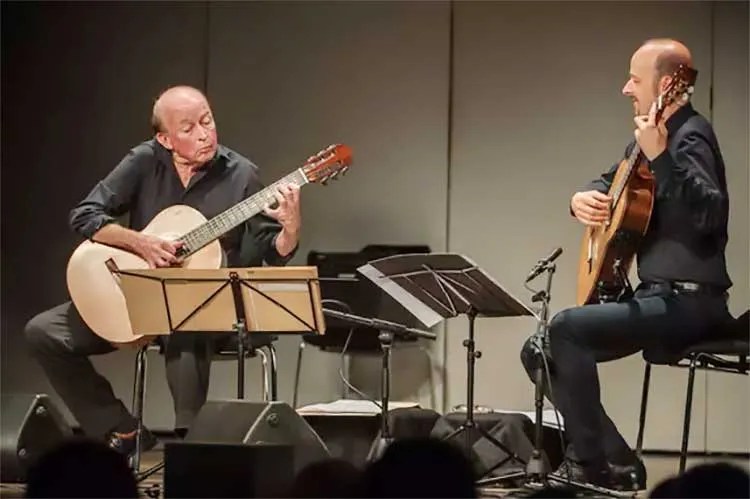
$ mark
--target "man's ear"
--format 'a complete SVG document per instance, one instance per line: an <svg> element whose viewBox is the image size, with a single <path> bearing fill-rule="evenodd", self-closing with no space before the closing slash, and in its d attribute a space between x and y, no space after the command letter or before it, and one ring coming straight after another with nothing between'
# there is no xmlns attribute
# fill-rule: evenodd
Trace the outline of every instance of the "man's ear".
<svg viewBox="0 0 750 499"><path fill-rule="evenodd" d="M172 150L172 146L171 141L167 134L158 131L155 137L156 139L162 146L171 151Z"/></svg>

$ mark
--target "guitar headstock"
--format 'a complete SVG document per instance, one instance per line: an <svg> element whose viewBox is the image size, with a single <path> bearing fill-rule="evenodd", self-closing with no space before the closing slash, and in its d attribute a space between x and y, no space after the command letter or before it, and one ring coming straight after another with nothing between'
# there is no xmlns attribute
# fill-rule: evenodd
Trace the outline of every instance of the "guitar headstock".
<svg viewBox="0 0 750 499"><path fill-rule="evenodd" d="M671 80L668 86L661 95L657 98L656 117L656 121L658 122L665 108L680 99L687 100L694 90L694 86L697 76L697 70L681 64L671 76Z"/></svg>
<svg viewBox="0 0 750 499"><path fill-rule="evenodd" d="M333 144L315 154L309 158L301 168L308 181L312 183L321 183L325 185L331 180L336 178L340 175L344 175L351 165L352 159L352 151L348 146L340 144Z"/></svg>

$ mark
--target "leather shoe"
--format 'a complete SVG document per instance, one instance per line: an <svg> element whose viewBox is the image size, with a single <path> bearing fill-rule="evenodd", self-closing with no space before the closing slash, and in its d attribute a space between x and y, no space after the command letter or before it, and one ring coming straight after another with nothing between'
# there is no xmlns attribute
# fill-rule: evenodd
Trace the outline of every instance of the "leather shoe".
<svg viewBox="0 0 750 499"><path fill-rule="evenodd" d="M603 473L595 480L588 480L583 466L579 463L569 460L565 460L551 476L557 479L553 481L554 486L567 487L566 481L575 482L581 484L590 484L613 490L624 491L641 491L646 489L646 483L647 479L645 467L641 460L637 460L633 465L623 465L608 463L608 470Z"/></svg>

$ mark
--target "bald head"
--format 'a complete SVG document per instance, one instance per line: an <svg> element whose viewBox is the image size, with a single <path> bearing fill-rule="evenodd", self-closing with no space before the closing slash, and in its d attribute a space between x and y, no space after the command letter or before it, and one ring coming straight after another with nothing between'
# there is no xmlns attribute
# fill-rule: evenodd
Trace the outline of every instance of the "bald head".
<svg viewBox="0 0 750 499"><path fill-rule="evenodd" d="M634 54L641 54L645 57L649 58L652 62L656 78L658 79L664 76L670 76L677 70L680 65L684 65L693 68L692 56L688 48L682 43L673 39L661 38L647 40Z"/></svg>
<svg viewBox="0 0 750 499"><path fill-rule="evenodd" d="M181 85L168 88L159 95L153 106L151 122L154 133L165 132L169 124L170 118L178 111L192 106L201 105L208 107L207 99L201 91L193 87Z"/></svg>
<svg viewBox="0 0 750 499"><path fill-rule="evenodd" d="M175 163L187 166L192 168L201 166L213 158L217 151L218 144L216 127L211 109L205 96L201 91L193 87L180 85L172 87L161 93L154 103L152 114L152 125L157 141L172 153Z"/></svg>
<svg viewBox="0 0 750 499"><path fill-rule="evenodd" d="M693 67L692 57L687 47L677 40L661 38L646 40L634 53L630 62L629 78L622 90L623 94L632 100L635 115L646 115L657 98L664 91L671 80L671 76L676 72L681 64L691 68ZM681 105L688 101L682 100L677 105Z"/></svg>

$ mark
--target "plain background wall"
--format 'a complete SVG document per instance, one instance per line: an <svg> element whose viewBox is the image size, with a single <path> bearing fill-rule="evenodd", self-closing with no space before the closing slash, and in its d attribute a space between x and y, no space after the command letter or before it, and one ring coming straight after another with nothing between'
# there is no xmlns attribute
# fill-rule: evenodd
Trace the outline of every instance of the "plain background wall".
<svg viewBox="0 0 750 499"><path fill-rule="evenodd" d="M434 251L456 251L474 260L527 305L531 294L521 284L530 267L557 246L564 248L553 283L552 313L572 305L581 228L567 216L570 193L617 161L632 133L631 103L620 94L632 52L643 39L655 36L681 37L691 48L700 71L694 105L714 121L727 165L732 207L727 258L735 283L729 307L738 314L748 305L748 9L746 3L603 2L454 2L236 3L3 4L2 144L3 180L2 391L51 391L39 368L29 359L20 340L23 325L33 314L67 299L63 269L78 240L67 228L67 211L136 143L148 137L148 115L154 95L168 84L187 83L206 89L217 116L221 141L258 163L267 184L298 166L306 157L334 141L352 145L356 163L347 177L327 187L309 186L303 190L303 242L293 264L304 264L308 250L355 251L368 243L430 245ZM517 357L521 344L535 329L533 319L479 319L476 344L483 354L477 365L476 403L502 409L531 410L534 393ZM403 352L394 357L393 398L431 404L428 376L436 384L438 411L465 402L465 318L458 318L436 328L441 340L428 346L435 365L430 373L422 351ZM691 447L697 449L748 451L747 380L724 375L698 376ZM653 371L646 448L678 449L686 372L663 368ZM634 445L643 363L638 355L601 366L603 403L630 442ZM303 367L301 403L339 398L338 357L307 349ZM157 429L171 429L173 414L160 357L150 361L146 423ZM94 360L127 403L132 393L133 352L118 352ZM290 401L298 338L280 339L280 398ZM213 366L210 397L232 397L235 389L235 363L222 361ZM377 359L354 362L352 376L357 385L377 396ZM258 397L258 371L248 371L249 397Z"/></svg>

